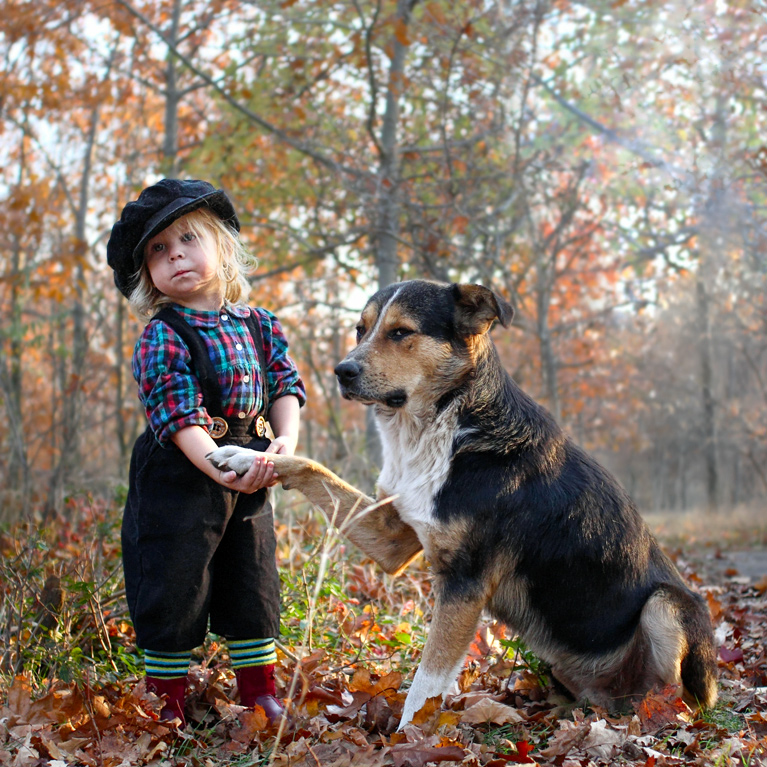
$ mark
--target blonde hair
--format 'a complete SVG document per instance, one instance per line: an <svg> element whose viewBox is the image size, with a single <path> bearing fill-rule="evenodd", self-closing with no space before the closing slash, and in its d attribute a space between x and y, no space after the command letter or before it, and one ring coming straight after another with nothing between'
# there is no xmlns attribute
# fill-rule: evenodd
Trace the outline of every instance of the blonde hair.
<svg viewBox="0 0 767 767"><path fill-rule="evenodd" d="M208 208L201 207L172 222L171 227L183 220L197 237L208 236L214 243L218 257L217 275L223 288L224 300L231 305L244 304L250 291L250 284L246 276L257 266L257 260L246 248L235 231ZM141 318L149 318L164 305L172 303L171 299L157 289L153 283L145 262L144 261L136 276L136 286L132 291L128 300L133 311Z"/></svg>

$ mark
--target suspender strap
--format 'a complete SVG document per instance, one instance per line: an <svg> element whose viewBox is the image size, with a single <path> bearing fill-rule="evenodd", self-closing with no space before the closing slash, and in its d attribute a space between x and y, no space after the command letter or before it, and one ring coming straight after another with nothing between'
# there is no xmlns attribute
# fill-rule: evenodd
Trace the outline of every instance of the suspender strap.
<svg viewBox="0 0 767 767"><path fill-rule="evenodd" d="M154 315L153 319L159 319L171 327L180 337L186 346L192 358L192 363L202 390L204 406L211 417L222 417L223 414L215 369L207 351L205 344L198 332L191 326L175 311L170 306L165 306Z"/></svg>
<svg viewBox="0 0 767 767"><path fill-rule="evenodd" d="M267 418L269 411L269 390L266 359L260 320L256 311L252 309L249 316L245 319L252 335L259 361L261 377L262 403L261 413Z"/></svg>

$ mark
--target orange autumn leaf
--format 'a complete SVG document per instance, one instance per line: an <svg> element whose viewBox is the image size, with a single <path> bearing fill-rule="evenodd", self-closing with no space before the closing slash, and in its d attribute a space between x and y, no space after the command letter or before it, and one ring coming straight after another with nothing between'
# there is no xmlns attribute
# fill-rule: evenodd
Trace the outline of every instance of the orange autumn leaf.
<svg viewBox="0 0 767 767"><path fill-rule="evenodd" d="M679 695L679 688L675 685L667 685L662 690L648 694L637 707L637 714L641 723L643 732L654 732L668 724L691 720L690 710Z"/></svg>

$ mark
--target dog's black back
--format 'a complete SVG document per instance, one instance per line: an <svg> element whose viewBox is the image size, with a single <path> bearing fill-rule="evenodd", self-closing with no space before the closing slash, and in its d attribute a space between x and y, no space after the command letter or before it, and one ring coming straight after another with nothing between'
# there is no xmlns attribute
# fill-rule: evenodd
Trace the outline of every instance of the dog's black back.
<svg viewBox="0 0 767 767"><path fill-rule="evenodd" d="M633 504L616 480L589 455L567 439L547 411L526 395L502 369L494 348L489 345L477 367L477 376L462 416L450 475L436 504L437 515L446 520L456 515L467 515L476 531L476 555L460 552L471 564L464 575L469 579L480 577L483 569L491 566L495 556L514 556L514 576L530 583L530 597L551 629L553 639L577 652L601 653L613 650L631 638L648 595L663 583L682 584L679 576L653 540Z"/></svg>

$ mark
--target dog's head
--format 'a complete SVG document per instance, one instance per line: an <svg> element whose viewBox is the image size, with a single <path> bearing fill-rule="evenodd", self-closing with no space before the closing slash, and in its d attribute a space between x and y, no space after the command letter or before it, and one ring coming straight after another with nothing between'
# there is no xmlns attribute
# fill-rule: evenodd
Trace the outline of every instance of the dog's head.
<svg viewBox="0 0 767 767"><path fill-rule="evenodd" d="M379 291L370 298L363 311L357 326L357 345L335 369L342 395L347 398L396 410L410 404L428 406L461 384L474 371L477 349L495 320L508 327L513 317L513 307L502 298L483 286L470 284L450 284L413 280L392 285Z"/></svg>

